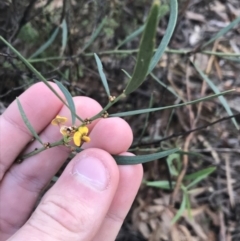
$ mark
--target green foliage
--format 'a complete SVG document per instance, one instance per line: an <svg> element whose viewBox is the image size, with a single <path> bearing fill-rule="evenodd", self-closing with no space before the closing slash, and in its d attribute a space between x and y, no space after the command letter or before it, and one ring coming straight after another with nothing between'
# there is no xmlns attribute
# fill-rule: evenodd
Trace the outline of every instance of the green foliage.
<svg viewBox="0 0 240 241"><path fill-rule="evenodd" d="M19 58L35 77L44 82L51 90L70 110L72 117L73 126L77 117L82 122L84 121L77 115L71 93L59 82L55 81L65 96L66 101L54 90L43 75L42 75L32 63L43 62L54 69L56 64L50 61L68 61L69 59L74 61L88 55L94 55L101 80L108 96L110 96L110 91L106 77L103 71L101 60L102 58L101 54L120 54L124 56L137 53L137 60L131 75L125 70L123 71L129 79L125 92L116 97L114 101L108 103L101 112L90 118L90 121L100 118L113 104L117 103L120 99L138 89L145 79L148 74L162 86L166 88L176 97L182 101L178 104L153 108L152 109L153 101L150 101L149 108L140 110L135 110L111 114L110 116L118 116L122 117L140 114L147 114L146 120L140 137L142 137L148 122L149 114L155 111L159 111L178 108L182 106L191 105L217 97L229 115L233 115L226 100L222 95L229 93L233 90L226 91L221 93L214 83L199 68L194 62L192 62L199 75L207 82L215 94L205 97L187 102L183 100L179 94L169 86L161 81L152 72L165 52L184 55L187 59L191 50L180 49L172 50L167 48L176 24L178 13L178 0L169 0L169 5L164 4L161 7L158 0L154 0L145 24L141 26L136 30L132 32L127 29L130 34L113 50L99 51L98 55L91 53L85 53L98 37L105 34L105 41L113 37L116 29L120 26L121 22L116 21L115 17L104 18L96 24L96 28L92 30L86 29L91 33L87 37L87 42L84 38L83 45L77 47L82 50L71 56L67 56L68 44L71 45L71 41L75 41L76 37L70 38L70 32L76 29L71 29L66 20L72 20L64 16L60 21L60 15L50 15L51 21L44 26L45 36L41 37L38 31L29 23L23 26L18 37L27 43L35 43L41 39L45 39L46 35L51 32L47 39L41 43L39 48L27 59L0 35L0 40ZM167 163L172 177L176 179L179 174L182 167L181 157L179 153L179 149L170 147L169 150L159 151L146 155L141 155L132 157L126 156L114 156L118 165L129 165L148 162L162 158L167 156ZM198 184L210 175L216 168L210 167L185 176L181 187L182 195L182 200L180 208L173 220L173 223L177 221L186 209L190 210L190 196L194 186ZM155 50L155 37L158 21L170 11L169 21L162 40ZM226 27L221 30L207 42L202 45L202 49L205 48L225 34L240 22L240 16L234 20ZM17 101L18 106L21 116L32 135L43 145L42 141L32 126L25 113L18 98ZM142 33L140 44L138 49L128 50L116 50L120 47L129 42L141 34ZM201 53L215 55L233 61L239 61L239 54L233 53L222 53L207 51L200 51ZM56 56L51 56L37 60L36 56L48 54L45 53L56 45L61 47L60 53ZM153 182L146 182L147 185L170 190L170 186L167 180L160 180ZM81 23L77 28L87 28L92 25L92 19L83 19ZM60 75L67 79L70 78L71 67L59 71ZM77 78L83 75L84 66L76 66L78 73ZM64 139L51 145L56 146L63 144L68 140ZM231 119L238 130L239 127L235 119ZM61 37L59 43L57 38L60 31ZM62 65L58 64L59 70ZM175 186L176 182L171 183Z"/></svg>
<svg viewBox="0 0 240 241"><path fill-rule="evenodd" d="M105 75L103 71L103 67L101 61L97 55L98 54L94 54L95 59L97 64L99 74L102 81L102 83L109 98L110 95L110 92L107 80Z"/></svg>
<svg viewBox="0 0 240 241"><path fill-rule="evenodd" d="M189 174L184 177L183 182L181 186L182 196L183 196L180 207L176 214L172 220L172 224L173 224L179 220L185 210L188 210L189 214L191 214L191 209L189 197L190 196L194 186L200 182L205 179L210 175L216 170L216 167L209 167L193 173ZM168 167L170 171L171 176L175 178L177 178L179 175L181 171L182 166L181 161L181 154L179 153L173 153L168 156L167 161ZM160 180L162 181L145 181L144 183L148 186L155 187L163 189L170 190L170 186L169 181L165 180ZM172 182L173 187L175 187L176 183L177 182Z"/></svg>
<svg viewBox="0 0 240 241"><path fill-rule="evenodd" d="M74 102L71 94L70 93L62 83L56 80L53 81L58 85L58 86L60 90L61 90L65 97L68 104L69 108L71 112L72 120L72 125L74 125L76 120L76 110Z"/></svg>
<svg viewBox="0 0 240 241"><path fill-rule="evenodd" d="M30 22L28 23L22 27L19 33L18 38L27 43L31 43L31 44L37 41L39 36L39 35L38 31L34 28Z"/></svg>
<svg viewBox="0 0 240 241"><path fill-rule="evenodd" d="M16 99L19 110L22 118L28 129L35 139L38 140L43 146L43 143L41 139L31 124L28 119L20 102L18 99L18 98Z"/></svg>
<svg viewBox="0 0 240 241"><path fill-rule="evenodd" d="M134 71L132 77L129 81L129 82L124 91L126 95L127 95L134 91L135 90L142 84L146 77L150 62L152 57L153 51L155 44L155 37L157 24L158 20L159 6L160 5L159 1L154 1L154 2L150 11L143 34L140 44L139 51L137 58L137 60Z"/></svg>
<svg viewBox="0 0 240 241"><path fill-rule="evenodd" d="M119 23L117 22L112 18L110 18L109 20L108 18L107 24L103 29L104 33L105 33L107 38L112 38L114 34L115 29L119 26Z"/></svg>

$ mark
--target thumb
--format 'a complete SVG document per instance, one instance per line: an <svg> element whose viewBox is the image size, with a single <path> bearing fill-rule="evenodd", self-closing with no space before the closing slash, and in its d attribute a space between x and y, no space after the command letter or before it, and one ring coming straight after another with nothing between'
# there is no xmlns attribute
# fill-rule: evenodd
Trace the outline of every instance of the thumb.
<svg viewBox="0 0 240 241"><path fill-rule="evenodd" d="M92 239L100 227L103 220L109 208L118 185L119 174L117 166L111 155L104 151L96 148L91 148L80 153L72 160L56 183L46 194L35 211L25 225L13 236L8 240L36 240L48 240L52 241L56 240L87 241Z"/></svg>

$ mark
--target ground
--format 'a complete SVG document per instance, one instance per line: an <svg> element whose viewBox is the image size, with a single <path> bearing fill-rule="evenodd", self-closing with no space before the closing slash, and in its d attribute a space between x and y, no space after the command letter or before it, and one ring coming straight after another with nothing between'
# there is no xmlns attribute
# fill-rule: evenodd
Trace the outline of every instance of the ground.
<svg viewBox="0 0 240 241"><path fill-rule="evenodd" d="M240 241L240 138L238 126L240 121L240 26L239 22L231 27L222 36L220 31L240 16L240 0L218 0L213 1L197 0L179 0L178 17L177 24L167 50L156 67L139 89L112 107L108 113L113 113L155 107L162 107L184 103L211 95L217 91L236 90L224 95L224 99L216 98L193 104L143 115L124 117L134 132L134 140L131 150L138 155L179 147L183 150L171 157L144 164L144 181L117 240L152 240L181 240ZM57 79L63 83L73 95L84 95L92 97L105 106L108 100L99 76L93 53L99 54L113 96L118 96L126 85L128 79L122 69L132 74L137 56L136 51L128 52L138 48L141 34L118 48L117 46L136 29L143 25L147 17L152 0L94 1L38 0L8 1L0 0L0 34L14 46L48 80ZM1 112L20 94L31 85L40 80L0 41L0 108ZM157 27L156 48L161 41L165 33L169 20L168 1L162 1L165 12ZM91 35L96 31L106 15L106 22L94 41L91 44ZM147 186L146 181L160 181L161 188ZM174 224L170 223L179 213L179 218ZM193 180L197 184L185 189ZM207 42L217 35L212 43ZM235 121L230 117L235 114ZM182 182L181 188L176 187ZM56 57L55 61L50 57Z"/></svg>

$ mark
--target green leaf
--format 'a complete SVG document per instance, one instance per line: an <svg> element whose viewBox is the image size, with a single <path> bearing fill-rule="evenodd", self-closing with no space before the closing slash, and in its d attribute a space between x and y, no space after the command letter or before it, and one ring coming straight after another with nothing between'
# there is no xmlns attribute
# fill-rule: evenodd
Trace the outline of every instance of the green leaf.
<svg viewBox="0 0 240 241"><path fill-rule="evenodd" d="M178 176L181 169L181 164L180 157L179 153L175 153L170 155L169 155L167 159L167 164L171 175L174 176ZM177 169L173 163L174 159L175 161L176 159Z"/></svg>
<svg viewBox="0 0 240 241"><path fill-rule="evenodd" d="M144 24L128 36L121 42L118 45L115 49L117 49L124 45L125 44L129 42L135 38L144 31L145 25L146 24ZM169 6L167 4L163 4L165 5L160 6L158 17L158 21L163 17L169 12Z"/></svg>
<svg viewBox="0 0 240 241"><path fill-rule="evenodd" d="M167 190L171 190L171 187L169 181L165 180L161 180L163 181L156 181L146 182L144 183L148 186L155 187ZM175 186L176 182L172 182L173 186Z"/></svg>
<svg viewBox="0 0 240 241"><path fill-rule="evenodd" d="M105 75L103 71L103 67L101 61L96 53L94 53L94 55L97 65L99 74L104 87L106 92L108 96L110 96L110 92L107 80Z"/></svg>
<svg viewBox="0 0 240 241"><path fill-rule="evenodd" d="M29 59L31 59L37 56L46 50L54 41L59 31L59 27L57 27L54 32L53 32L51 36L48 40L48 41L43 44L38 50L29 57Z"/></svg>
<svg viewBox="0 0 240 241"><path fill-rule="evenodd" d="M99 34L106 22L107 18L105 17L99 25L95 31L94 30L88 42L83 46L82 51L83 52L90 46Z"/></svg>
<svg viewBox="0 0 240 241"><path fill-rule="evenodd" d="M210 175L210 174L216 170L216 167L211 167L204 169L189 175L186 175L184 178L184 180L194 180L185 188L189 190L190 188L198 183Z"/></svg>
<svg viewBox="0 0 240 241"><path fill-rule="evenodd" d="M71 94L70 93L62 83L54 79L54 81L58 86L60 90L61 90L65 97L68 104L69 108L71 112L72 120L72 125L74 125L76 120L76 110L74 102Z"/></svg>
<svg viewBox="0 0 240 241"><path fill-rule="evenodd" d="M27 117L19 100L17 99L19 98L16 98L17 104L22 118L25 124L31 133L35 138L37 140L43 145L44 145L42 141L37 133L32 126Z"/></svg>
<svg viewBox="0 0 240 241"><path fill-rule="evenodd" d="M150 76L158 83L165 88L174 95L178 98L182 99L182 97L180 96L175 92L171 86L168 86L157 78L157 76L152 73L150 73Z"/></svg>
<svg viewBox="0 0 240 241"><path fill-rule="evenodd" d="M68 30L67 23L65 19L63 19L62 26L62 42L61 53L63 54L67 44L68 34Z"/></svg>
<svg viewBox="0 0 240 241"><path fill-rule="evenodd" d="M205 75L201 69L193 62L191 60L191 62L197 71L200 75L207 83L213 91L214 93L219 94L220 92L216 85L209 79L207 75ZM232 116L233 114L228 104L226 99L222 96L218 96L219 100L225 109L229 116ZM239 130L239 125L237 123L235 118L233 118L231 119L237 130Z"/></svg>
<svg viewBox="0 0 240 241"><path fill-rule="evenodd" d="M121 156L113 155L113 156L116 161L118 165L132 165L137 164L144 163L156 160L167 156L180 150L179 148L174 148L176 149L172 149L165 151L155 153L146 155L130 156Z"/></svg>
<svg viewBox="0 0 240 241"><path fill-rule="evenodd" d="M150 113L147 113L144 125L143 126L142 131L138 139L138 143L139 143L144 135L149 122L149 119ZM151 96L149 102L149 108L151 108L153 104L153 93L151 93Z"/></svg>
<svg viewBox="0 0 240 241"><path fill-rule="evenodd" d="M199 102L209 100L211 99L234 91L235 90L230 90L226 91L216 94L205 97L195 100L188 102L183 103L170 106L161 107L155 108L151 108L139 110L130 111L118 113L108 115L111 117L119 117L130 116L134 115L143 114L151 112L160 111L160 110L176 108L183 106L185 106L198 103Z"/></svg>
<svg viewBox="0 0 240 241"><path fill-rule="evenodd" d="M172 224L176 223L182 215L186 208L187 200L188 197L187 196L188 194L184 192L183 195L183 199L181 203L181 205L178 211L172 220L171 223Z"/></svg>
<svg viewBox="0 0 240 241"><path fill-rule="evenodd" d="M121 69L128 78L131 79L131 77L129 73L125 70L123 69Z"/></svg>
<svg viewBox="0 0 240 241"><path fill-rule="evenodd" d="M147 74L150 62L153 54L155 43L155 37L158 20L158 16L159 6L160 4L158 0L154 0L151 10L146 23L146 26L141 39L139 50L137 57L137 61L135 67L132 77L124 91L127 96L129 94L138 88L143 82L144 81Z"/></svg>
<svg viewBox="0 0 240 241"><path fill-rule="evenodd" d="M175 28L176 23L178 14L178 4L177 0L170 0L170 16L168 25L164 36L157 50L152 58L148 71L148 75L153 70L159 61L163 54L172 36L173 32Z"/></svg>
<svg viewBox="0 0 240 241"><path fill-rule="evenodd" d="M191 203L189 197L189 195L186 195L186 207L188 211L188 215L192 220L191 207Z"/></svg>
<svg viewBox="0 0 240 241"><path fill-rule="evenodd" d="M27 59L22 56L20 52L15 49L12 45L1 36L0 35L0 40L13 51L14 55L15 53L23 63L46 85L67 107L67 108L71 109L70 108L65 102L63 99L48 82L40 72L35 68L34 67ZM77 119L79 119L82 123L83 121L80 117L76 115Z"/></svg>
<svg viewBox="0 0 240 241"><path fill-rule="evenodd" d="M205 48L207 46L211 43L215 41L215 40L219 38L225 34L240 22L240 16L237 18L228 25L222 29L213 37L207 42L204 44L203 44L201 49Z"/></svg>

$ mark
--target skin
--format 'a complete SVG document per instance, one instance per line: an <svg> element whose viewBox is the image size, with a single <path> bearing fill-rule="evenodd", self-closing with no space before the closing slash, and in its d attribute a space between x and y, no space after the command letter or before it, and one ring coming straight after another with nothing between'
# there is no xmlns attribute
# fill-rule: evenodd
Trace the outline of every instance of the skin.
<svg viewBox="0 0 240 241"><path fill-rule="evenodd" d="M5 240L37 240L52 241L56 240L89 241L106 241L115 240L121 226L130 208L141 183L143 172L142 165L122 166L117 166L114 160L110 154L116 154L133 155L125 152L130 147L133 138L131 128L123 119L119 118L98 119L89 125L91 142L83 144L85 150L75 156L70 162L54 186L44 195L38 204L42 192L62 165L69 154L69 149L63 146L52 148L26 159L20 164L13 163L21 153L27 153L42 145L36 141L31 142L32 137L20 116L16 101L14 101L0 117L0 241ZM42 83L37 83L22 94L19 99L30 122L44 142L53 142L60 139L59 127L50 124L56 115L65 116L70 119L70 112L54 94ZM77 112L82 119L88 118L98 113L103 108L94 100L87 97L74 97ZM57 86L51 82L52 87L62 96Z"/></svg>

